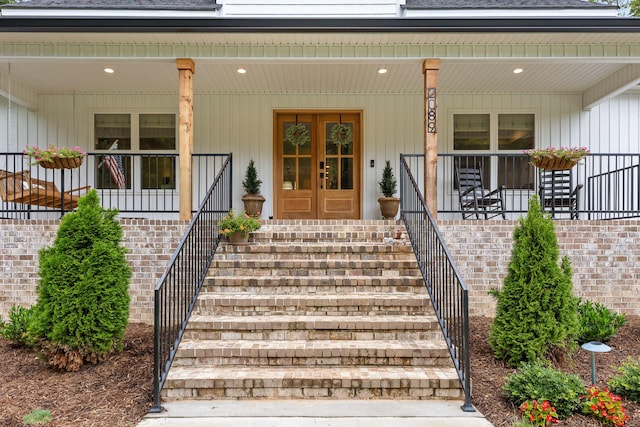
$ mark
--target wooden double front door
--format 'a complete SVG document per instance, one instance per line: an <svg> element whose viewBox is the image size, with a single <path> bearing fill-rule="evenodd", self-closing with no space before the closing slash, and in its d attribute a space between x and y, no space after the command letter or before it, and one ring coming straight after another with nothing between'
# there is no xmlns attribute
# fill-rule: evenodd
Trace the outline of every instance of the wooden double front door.
<svg viewBox="0 0 640 427"><path fill-rule="evenodd" d="M359 219L361 214L361 112L303 112L275 112L274 153L275 217L283 219Z"/></svg>

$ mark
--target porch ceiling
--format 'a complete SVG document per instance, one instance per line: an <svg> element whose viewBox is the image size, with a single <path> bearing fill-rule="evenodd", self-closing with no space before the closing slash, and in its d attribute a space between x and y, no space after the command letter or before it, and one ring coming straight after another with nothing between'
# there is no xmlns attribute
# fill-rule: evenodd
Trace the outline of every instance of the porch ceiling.
<svg viewBox="0 0 640 427"><path fill-rule="evenodd" d="M455 34L421 33L389 34L385 33L277 34L206 34L4 33L0 59L0 92L7 91L6 75L11 62L11 79L14 89L23 89L32 102L34 94L69 92L134 92L177 93L178 83L175 56L193 57L196 64L194 87L196 93L288 94L295 93L346 93L397 94L422 92L421 49L427 47L441 62L439 84L441 93L493 93L516 92L533 93L556 92L582 93L629 64L639 63L640 34L530 33L507 34L503 33ZM314 57L306 57L306 50L323 47L342 49L338 55L328 54L324 58L317 50ZM567 48L574 55L570 58L555 52ZM108 65L117 71L109 76L102 71ZM235 71L240 65L249 71L242 76ZM376 70L383 65L389 72L381 76ZM518 66L525 70L516 76L512 70ZM536 48L537 56L528 56L530 48ZM279 56L288 50L292 52L285 58ZM224 57L219 56L218 48L224 49ZM63 57L56 57L55 52L61 52ZM254 49L263 54L254 54Z"/></svg>
<svg viewBox="0 0 640 427"><path fill-rule="evenodd" d="M388 93L397 94L422 92L421 60L414 60L285 60L220 60L196 59L194 86L196 93L282 94L303 93ZM581 92L623 67L625 63L596 60L587 61L519 60L509 59L499 60L442 59L439 77L440 91L444 93L557 92ZM14 85L21 85L36 93L85 92L153 92L158 93L177 92L178 80L175 60L70 59L58 60L15 59L11 61L11 80ZM0 58L0 73L6 76L9 72L8 60ZM108 66L115 70L115 74L107 74L102 70ZM389 69L385 75L376 73L381 66ZM239 65L247 69L247 74L237 74ZM517 66L525 71L519 75L512 72Z"/></svg>

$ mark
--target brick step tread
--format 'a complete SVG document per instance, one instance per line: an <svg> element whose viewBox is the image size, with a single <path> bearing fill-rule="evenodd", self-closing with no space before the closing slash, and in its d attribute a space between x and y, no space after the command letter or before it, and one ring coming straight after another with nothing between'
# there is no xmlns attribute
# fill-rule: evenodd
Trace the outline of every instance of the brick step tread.
<svg viewBox="0 0 640 427"><path fill-rule="evenodd" d="M280 308L285 307L337 307L344 306L348 307L357 306L363 307L376 306L390 307L422 306L429 305L430 298L426 292L416 293L407 292L385 293L351 293L347 294L325 293L299 295L281 294L283 295L246 293L216 293L204 291L199 294L198 302L213 304L217 307L250 307L263 306Z"/></svg>
<svg viewBox="0 0 640 427"><path fill-rule="evenodd" d="M268 277L320 277L324 278L335 277L351 277L356 276L377 277L381 278L402 276L407 277L422 277L419 270L402 270L390 268L370 269L330 269L284 268L222 268L220 269L210 269L208 273L208 277L225 278L237 276Z"/></svg>
<svg viewBox="0 0 640 427"><path fill-rule="evenodd" d="M202 366L176 366L171 368L164 386L165 389L202 387L209 388L292 388L296 387L311 388L343 387L348 388L421 388L460 389L460 383L455 368L439 367L401 367L391 366L387 367L367 366L331 367L272 367Z"/></svg>
<svg viewBox="0 0 640 427"><path fill-rule="evenodd" d="M208 315L233 313L240 316L277 315L321 315L330 316L363 315L374 316L411 314L416 315L432 314L433 310L430 299L426 293L337 293L297 295L279 294L281 295L246 293L241 294L215 293L205 291L200 293L193 314Z"/></svg>
<svg viewBox="0 0 640 427"><path fill-rule="evenodd" d="M238 285L257 283L266 285L273 284L297 284L320 285L350 286L357 285L385 285L389 284L398 285L403 284L413 286L422 286L423 281L422 276L407 276L403 275L387 276L309 276L263 276L239 275L237 276L207 276L207 280L219 283L225 283L234 282Z"/></svg>
<svg viewBox="0 0 640 427"><path fill-rule="evenodd" d="M305 358L322 357L368 357L391 358L436 357L449 357L448 349L444 339L436 340L321 340L314 341L298 340L277 341L265 340L191 340L187 339L180 342L176 357L182 358L221 357L245 357L252 358L261 357L265 358L278 357L301 357Z"/></svg>
<svg viewBox="0 0 640 427"><path fill-rule="evenodd" d="M414 316L406 315L380 316L328 316L272 315L250 316L213 316L192 314L186 331L197 329L220 330L248 330L253 331L276 330L338 330L342 331L351 330L383 331L390 330L415 330L422 331L440 328L435 315L418 315Z"/></svg>
<svg viewBox="0 0 640 427"><path fill-rule="evenodd" d="M288 242L252 242L250 239L250 244L244 245L231 245L223 242L217 250L221 253L247 253L252 254L259 253L282 254L299 254L306 253L317 254L321 253L334 254L349 254L353 255L364 254L413 254L413 249L408 243L398 244L385 244L382 242L355 242L310 242L306 243Z"/></svg>
<svg viewBox="0 0 640 427"><path fill-rule="evenodd" d="M276 257L263 259L220 259L216 257L212 262L212 269L229 268L250 269L280 269L289 268L294 269L298 268L311 269L373 269L418 270L418 265L414 257L411 258L395 260L361 259L346 259L342 257L322 260L305 258L301 259L294 258L280 259Z"/></svg>

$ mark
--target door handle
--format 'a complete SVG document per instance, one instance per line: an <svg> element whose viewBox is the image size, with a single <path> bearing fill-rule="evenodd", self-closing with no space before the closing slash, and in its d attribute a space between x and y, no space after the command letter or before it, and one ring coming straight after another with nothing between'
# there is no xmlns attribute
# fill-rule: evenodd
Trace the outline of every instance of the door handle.
<svg viewBox="0 0 640 427"><path fill-rule="evenodd" d="M324 172L325 167L325 163L324 161L320 161L319 164L319 168L320 172L319 177L320 175L320 189L323 189L323 183L325 175Z"/></svg>

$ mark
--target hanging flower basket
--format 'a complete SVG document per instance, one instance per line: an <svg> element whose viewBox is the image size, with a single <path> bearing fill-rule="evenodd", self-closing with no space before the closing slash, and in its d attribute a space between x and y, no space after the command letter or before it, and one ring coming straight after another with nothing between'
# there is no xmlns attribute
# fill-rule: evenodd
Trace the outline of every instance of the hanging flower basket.
<svg viewBox="0 0 640 427"><path fill-rule="evenodd" d="M559 170L568 170L572 168L577 165L578 161L577 160L556 158L542 158L533 161L534 166L544 170L552 170L550 171Z"/></svg>
<svg viewBox="0 0 640 427"><path fill-rule="evenodd" d="M71 169L79 167L83 162L86 153L80 147L76 146L71 148L63 147L56 147L51 144L46 150L35 146L27 146L23 151L23 155L31 160L31 164L37 164L47 169Z"/></svg>
<svg viewBox="0 0 640 427"><path fill-rule="evenodd" d="M84 157L77 157L75 158L54 158L51 160L41 160L38 164L46 169L71 169L79 167L83 163Z"/></svg>
<svg viewBox="0 0 640 427"><path fill-rule="evenodd" d="M304 123L296 123L295 125L291 125L286 131L285 137L285 141L295 146L301 146L305 144L310 141L310 135L309 131L307 127Z"/></svg>
<svg viewBox="0 0 640 427"><path fill-rule="evenodd" d="M337 146L346 147L353 142L353 133L351 127L343 123L339 123L333 126L330 139L331 143Z"/></svg>
<svg viewBox="0 0 640 427"><path fill-rule="evenodd" d="M523 153L528 155L530 159L530 163L539 168L545 170L568 170L576 166L578 162L584 158L589 154L589 150L584 147L562 148L548 147L546 148L533 149L523 151Z"/></svg>

